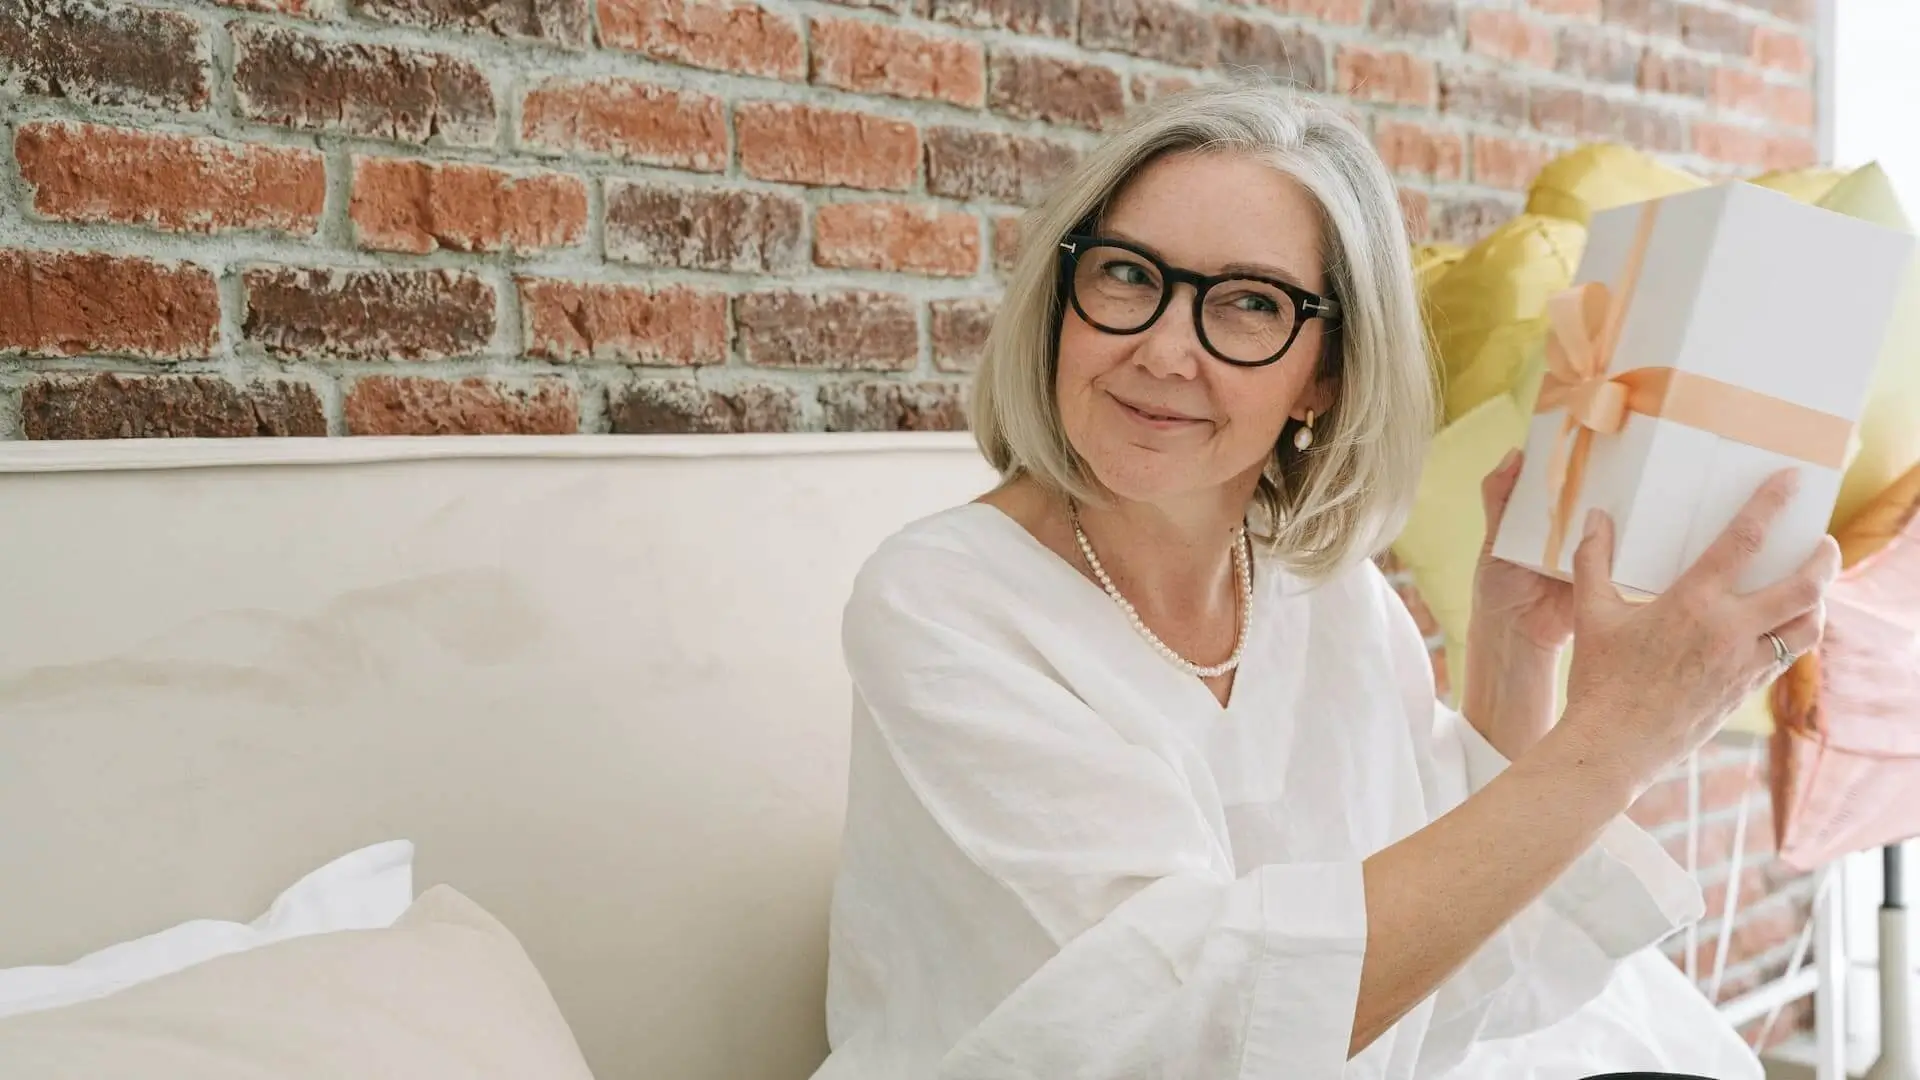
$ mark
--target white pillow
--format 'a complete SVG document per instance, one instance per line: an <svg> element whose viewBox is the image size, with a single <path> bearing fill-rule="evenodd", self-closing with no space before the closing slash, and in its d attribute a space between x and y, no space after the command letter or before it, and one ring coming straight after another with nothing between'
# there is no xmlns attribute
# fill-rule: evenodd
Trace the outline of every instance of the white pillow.
<svg viewBox="0 0 1920 1080"><path fill-rule="evenodd" d="M339 930L391 927L413 901L412 863L414 851L411 841L394 839L346 854L311 872L282 893L264 914L247 924L205 919L189 921L151 935L109 946L65 965L0 969L0 1018L94 999L223 956L293 938Z"/></svg>

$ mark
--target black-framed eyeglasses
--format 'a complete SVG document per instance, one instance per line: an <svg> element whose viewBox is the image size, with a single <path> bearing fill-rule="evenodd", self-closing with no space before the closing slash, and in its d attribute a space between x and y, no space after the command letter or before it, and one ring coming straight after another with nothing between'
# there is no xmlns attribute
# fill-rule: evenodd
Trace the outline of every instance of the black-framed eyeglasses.
<svg viewBox="0 0 1920 1080"><path fill-rule="evenodd" d="M1083 320L1102 331L1115 334L1138 334L1154 324L1168 308L1176 284L1185 283L1193 287L1193 318L1199 340L1209 353L1228 364L1252 368L1274 363L1287 353L1306 319L1321 318L1337 323L1338 302L1277 279L1240 274L1208 276L1170 266L1155 254L1126 241L1075 233L1060 240L1066 290L1073 308Z"/></svg>

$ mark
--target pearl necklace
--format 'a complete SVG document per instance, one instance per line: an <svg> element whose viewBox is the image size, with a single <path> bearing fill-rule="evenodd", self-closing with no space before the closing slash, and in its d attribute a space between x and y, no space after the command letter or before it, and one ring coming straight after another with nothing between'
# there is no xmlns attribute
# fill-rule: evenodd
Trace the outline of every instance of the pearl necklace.
<svg viewBox="0 0 1920 1080"><path fill-rule="evenodd" d="M1236 670L1241 660L1250 632L1253 615L1253 596L1250 561L1250 546L1244 525L1237 529L1233 551L1236 580L1240 594L1240 622L1233 651L1227 659L1218 664L1207 666L1198 665L1179 655L1147 627L1135 608L1119 591L1100 562L1081 526L1077 505L1069 502L1069 515L1079 546L1089 566L1107 594L1126 615L1135 630L1167 660L1190 675L1207 679Z"/></svg>

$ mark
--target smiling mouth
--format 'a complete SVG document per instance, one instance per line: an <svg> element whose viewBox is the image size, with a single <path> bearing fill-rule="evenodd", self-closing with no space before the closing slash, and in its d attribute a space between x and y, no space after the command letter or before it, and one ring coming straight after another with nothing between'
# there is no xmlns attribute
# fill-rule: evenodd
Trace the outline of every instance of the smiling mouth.
<svg viewBox="0 0 1920 1080"><path fill-rule="evenodd" d="M1125 409L1139 417L1152 422L1164 424L1191 424L1206 422L1198 418L1175 413L1157 411L1151 408L1133 404L1114 395L1113 399Z"/></svg>

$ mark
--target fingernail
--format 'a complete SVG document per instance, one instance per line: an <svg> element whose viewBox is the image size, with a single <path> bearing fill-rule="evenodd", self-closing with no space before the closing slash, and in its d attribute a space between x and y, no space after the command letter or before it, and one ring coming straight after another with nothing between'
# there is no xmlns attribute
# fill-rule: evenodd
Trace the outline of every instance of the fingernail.
<svg viewBox="0 0 1920 1080"><path fill-rule="evenodd" d="M1584 537L1590 539L1597 535L1601 522L1601 512L1596 508L1592 508L1587 513L1584 524Z"/></svg>

